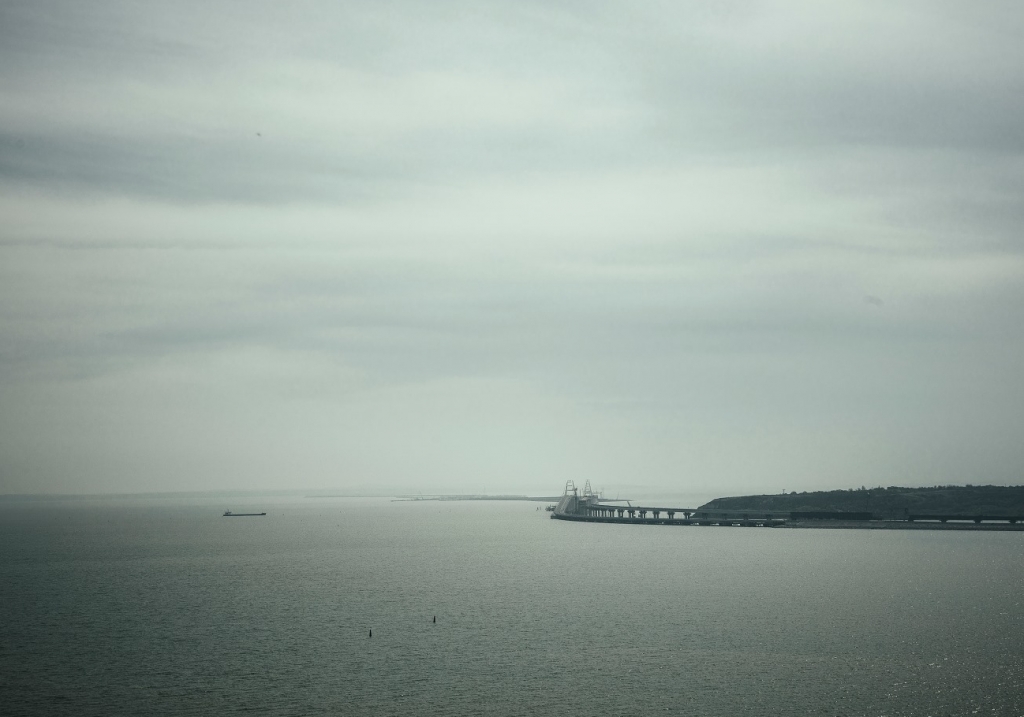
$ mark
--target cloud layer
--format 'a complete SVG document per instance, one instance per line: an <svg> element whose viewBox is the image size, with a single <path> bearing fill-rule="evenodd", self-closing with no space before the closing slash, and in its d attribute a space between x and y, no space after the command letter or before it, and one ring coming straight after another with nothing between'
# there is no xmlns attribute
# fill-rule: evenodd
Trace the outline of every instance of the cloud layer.
<svg viewBox="0 0 1024 717"><path fill-rule="evenodd" d="M968 8L960 3L853 3L837 9L801 2L735 2L699 10L666 3L246 3L218 1L155 8L129 3L13 2L0 11L0 365L0 493L310 487L357 491L553 492L568 478L591 479L611 491L698 494L870 485L1021 481L1024 327L1024 105L1023 15L1010 3Z"/></svg>

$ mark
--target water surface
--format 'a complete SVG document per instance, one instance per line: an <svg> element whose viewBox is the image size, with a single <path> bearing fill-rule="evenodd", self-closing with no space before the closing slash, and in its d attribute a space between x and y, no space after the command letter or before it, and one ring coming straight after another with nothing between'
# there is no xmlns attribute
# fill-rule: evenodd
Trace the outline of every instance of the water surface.
<svg viewBox="0 0 1024 717"><path fill-rule="evenodd" d="M146 499L0 502L0 700L6 714L528 715L721 714L894 715L1024 715L1023 533L815 530L579 524L553 520L528 502L393 502L377 499L282 499L245 501ZM266 518L222 518L227 508L268 510Z"/></svg>

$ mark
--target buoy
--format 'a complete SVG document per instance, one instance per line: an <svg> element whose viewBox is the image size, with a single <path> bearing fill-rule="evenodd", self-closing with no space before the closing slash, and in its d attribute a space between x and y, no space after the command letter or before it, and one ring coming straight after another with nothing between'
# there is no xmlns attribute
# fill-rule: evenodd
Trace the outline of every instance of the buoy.
<svg viewBox="0 0 1024 717"><path fill-rule="evenodd" d="M433 619L433 623L436 623L436 616L434 616Z"/></svg>
<svg viewBox="0 0 1024 717"><path fill-rule="evenodd" d="M369 632L369 637L372 637L372 629L370 629Z"/></svg>

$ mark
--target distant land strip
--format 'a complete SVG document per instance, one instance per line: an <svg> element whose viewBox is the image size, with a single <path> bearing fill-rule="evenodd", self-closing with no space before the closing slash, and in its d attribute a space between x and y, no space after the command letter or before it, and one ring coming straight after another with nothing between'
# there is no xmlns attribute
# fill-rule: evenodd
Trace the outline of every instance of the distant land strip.
<svg viewBox="0 0 1024 717"><path fill-rule="evenodd" d="M809 492L789 492L780 494L725 497L712 500L698 509L712 511L825 512L854 512L871 513L877 520L904 520L911 515L927 515L961 516L966 520L978 515L994 516L1024 516L1024 485L1014 486L971 485L959 486L942 486L911 488L897 486Z"/></svg>

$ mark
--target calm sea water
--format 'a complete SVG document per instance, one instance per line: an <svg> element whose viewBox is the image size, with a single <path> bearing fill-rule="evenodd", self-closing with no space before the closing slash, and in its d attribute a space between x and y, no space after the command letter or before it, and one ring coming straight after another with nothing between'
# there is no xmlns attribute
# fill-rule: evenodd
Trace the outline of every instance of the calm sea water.
<svg viewBox="0 0 1024 717"><path fill-rule="evenodd" d="M393 502L375 499L278 499L252 503L141 499L0 502L0 710L3 714L513 715L679 714L684 715L1024 715L1024 533L843 531L595 525L553 521L530 502ZM222 518L224 507L266 509L265 518Z"/></svg>

